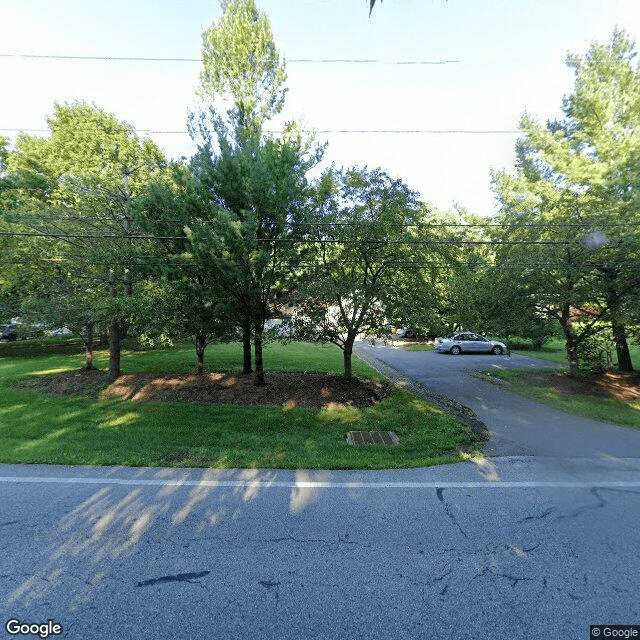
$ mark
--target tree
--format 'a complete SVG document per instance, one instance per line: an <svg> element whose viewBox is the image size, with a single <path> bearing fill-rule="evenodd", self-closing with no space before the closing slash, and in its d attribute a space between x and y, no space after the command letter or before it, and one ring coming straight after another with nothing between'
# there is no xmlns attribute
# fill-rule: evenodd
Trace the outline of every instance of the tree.
<svg viewBox="0 0 640 640"><path fill-rule="evenodd" d="M286 74L284 61L280 59L266 15L257 10L254 0L223 0L220 20L203 33L203 70L200 77L199 94L209 109L190 120L192 135L201 140L198 154L191 160L196 181L201 185L203 202L207 202L215 213L213 225L195 221L190 227L190 238L203 262L215 268L242 316L239 323L243 330L244 370L251 371L250 342L253 338L256 384L264 384L262 352L265 322L277 308L296 253L291 242L295 224L304 205L308 188L306 174L320 159L320 150L314 150L289 123L281 140L266 136L263 131L264 123L281 112L284 103Z"/></svg>
<svg viewBox="0 0 640 640"><path fill-rule="evenodd" d="M564 102L564 135L574 153L587 160L587 167L568 172L581 189L587 191L594 201L594 228L609 240L598 247L594 268L603 289L602 298L611 327L618 355L618 369L633 370L626 334L626 323L632 320L630 297L640 286L640 240L637 226L640 221L638 189L640 182L640 67L635 46L623 31L616 29L607 45L593 44L586 56L569 55L567 63L575 72L575 91ZM612 228L612 224L629 224L629 229Z"/></svg>
<svg viewBox="0 0 640 640"><path fill-rule="evenodd" d="M217 24L213 23L202 35L203 44L202 51L203 65L198 93L220 116L224 107L236 134L242 133L254 139L261 136L263 123L282 111L284 103L286 75L285 66L276 47L268 17L257 9L255 0L222 0L222 14Z"/></svg>
<svg viewBox="0 0 640 640"><path fill-rule="evenodd" d="M325 173L320 190L321 206L308 218L307 247L302 256L304 262L298 282L298 301L294 325L296 334L304 338L334 343L343 351L344 377L351 380L353 344L359 335L374 335L384 333L389 318L408 315L429 306L429 288L426 284L422 263L426 250L425 235L421 233L422 211L415 194L401 180L394 180L380 169L372 171L353 168L345 171Z"/></svg>
<svg viewBox="0 0 640 640"><path fill-rule="evenodd" d="M201 198L190 167L174 162L172 174L151 184L146 195L139 198L136 204L134 218L136 225L146 233L160 238L152 248L154 252L141 261L139 270L154 280L153 287L148 287L144 290L156 299L154 322L142 324L150 335L188 335L194 338L196 353L196 374L204 374L204 356L207 345L212 341L232 337L234 325L231 314L227 313L228 294L220 285L221 274L215 269L199 261L192 244L185 236L185 230L196 224L208 225L217 211L207 200Z"/></svg>
<svg viewBox="0 0 640 640"><path fill-rule="evenodd" d="M22 200L22 221L29 224L34 235L40 238L38 250L44 260L61 260L65 271L76 283L66 291L92 289L93 299L101 301L101 319L110 323L110 377L114 379L120 375L120 338L127 307L132 306L118 299L121 292L128 296L132 293L133 257L136 251L130 210L131 200L149 180L153 171L164 159L158 147L148 140L140 141L132 128L105 111L81 102L69 105L54 105L54 114L48 121L51 134L48 138L20 135L17 140L14 153L9 156L9 169L22 180L16 181L16 191Z"/></svg>
<svg viewBox="0 0 640 640"><path fill-rule="evenodd" d="M317 163L317 156L305 152L301 138L292 137L287 140L269 140L251 145L247 140L242 147L226 147L218 157L203 153L194 165L195 179L203 191L202 199L211 202L215 213L208 221L195 221L187 230L194 254L202 267L217 274L218 285L226 291L228 313L235 314L238 326L253 337L255 360L255 384L264 384L263 346L266 321L277 314L291 287L299 255L296 244L300 224L307 210L310 189L306 176L311 167Z"/></svg>
<svg viewBox="0 0 640 640"><path fill-rule="evenodd" d="M638 196L639 172L637 160L640 148L640 74L638 65L634 66L635 48L623 32L616 31L607 45L594 44L585 57L569 56L566 62L575 70L575 89L563 102L564 119L543 126L526 114L520 123L524 136L517 146L518 160L515 177L503 172L494 175L494 185L502 206L502 222L508 226L508 237L530 243L525 247L512 247L500 252L504 259L525 265L524 273L536 283L540 310L559 321L565 334L571 371L578 371L578 347L608 322L616 342L619 366L623 371L632 369L626 338L625 324L632 318L634 294L640 285L640 244L638 236ZM574 323L577 309L582 322Z"/></svg>

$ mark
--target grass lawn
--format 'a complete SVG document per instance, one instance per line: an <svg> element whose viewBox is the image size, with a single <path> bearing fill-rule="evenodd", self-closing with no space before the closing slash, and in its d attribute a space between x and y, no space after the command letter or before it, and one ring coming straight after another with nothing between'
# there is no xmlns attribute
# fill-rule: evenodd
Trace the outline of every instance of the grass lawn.
<svg viewBox="0 0 640 640"><path fill-rule="evenodd" d="M564 339L558 338L554 338L548 342L539 350L514 350L512 353L538 358L560 363L568 366L565 343ZM629 347L631 358L635 368L640 367L640 346L630 342ZM614 348L612 355L612 362L614 367L617 366L617 356Z"/></svg>
<svg viewBox="0 0 640 640"><path fill-rule="evenodd" d="M361 408L266 407L165 402L145 402L77 396L45 395L36 390L14 387L12 383L79 368L83 363L82 345L67 343L61 346L32 342L0 345L0 463L24 463L145 466L186 466L228 468L372 469L426 466L461 460L455 447L477 441L468 428L441 410L399 389L375 406ZM286 344L272 343L265 348L265 370L271 372L342 373L342 354L336 347L301 343ZM184 373L193 371L195 354L191 345L159 350L123 349L122 368L124 373ZM240 372L243 353L239 344L209 345L205 357L208 371ZM356 447L346 444L346 432L352 430L392 430L401 438L399 447ZM372 369L354 357L354 374L362 378L378 377ZM95 355L95 366L106 369L109 353L99 350Z"/></svg>
<svg viewBox="0 0 640 640"><path fill-rule="evenodd" d="M410 343L402 347L408 351L434 351L434 346L430 344Z"/></svg>
<svg viewBox="0 0 640 640"><path fill-rule="evenodd" d="M494 370L477 374L480 378L501 380L501 386L513 392L536 401L542 402L571 414L580 415L595 420L612 423L635 428L640 428L640 400L620 400L566 392L560 385L550 386L535 379L539 376L549 377L549 369L542 368L525 370Z"/></svg>

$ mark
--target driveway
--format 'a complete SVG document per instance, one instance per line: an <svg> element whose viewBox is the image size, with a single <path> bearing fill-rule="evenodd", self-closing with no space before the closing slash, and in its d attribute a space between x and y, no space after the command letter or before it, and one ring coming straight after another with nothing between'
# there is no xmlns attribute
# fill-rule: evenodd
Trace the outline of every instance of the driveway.
<svg viewBox="0 0 640 640"><path fill-rule="evenodd" d="M404 376L471 409L490 432L490 438L485 448L487 454L493 456L527 456L608 458L640 457L640 431L571 415L506 391L496 383L487 382L469 375L474 372L495 369L520 369L559 366L554 363L519 355L509 357L479 354L455 356L428 351L408 351L402 347L358 342L355 351L365 359L374 358L398 371Z"/></svg>

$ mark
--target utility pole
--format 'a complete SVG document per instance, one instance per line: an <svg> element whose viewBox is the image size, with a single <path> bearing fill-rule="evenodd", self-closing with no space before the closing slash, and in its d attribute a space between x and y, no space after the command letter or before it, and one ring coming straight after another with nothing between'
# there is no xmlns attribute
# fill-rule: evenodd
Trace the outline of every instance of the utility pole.
<svg viewBox="0 0 640 640"><path fill-rule="evenodd" d="M125 232L131 245L131 234L130 203L131 199L129 187L129 176L140 167L136 167L135 169L124 168L124 204L123 208L124 212L124 216L123 223ZM124 273L125 293L128 297L132 295L132 282L130 269L126 268Z"/></svg>
<svg viewBox="0 0 640 640"><path fill-rule="evenodd" d="M109 367L109 379L114 382L120 375L121 348L120 325L118 318L114 316L111 321L109 333L109 346L110 350ZM117 298L117 286L115 269L110 268L110 293L112 298Z"/></svg>
<svg viewBox="0 0 640 640"><path fill-rule="evenodd" d="M114 316L111 321L109 332L109 349L110 353L109 362L109 379L114 382L121 374L121 348L122 326L117 316ZM129 175L136 169L129 169L125 167L123 171L124 177L123 200L123 228L131 244L130 193L129 186ZM117 280L115 268L110 268L110 294L113 299L117 298ZM132 296L132 286L131 273L129 268L125 268L124 273L124 283L125 295Z"/></svg>

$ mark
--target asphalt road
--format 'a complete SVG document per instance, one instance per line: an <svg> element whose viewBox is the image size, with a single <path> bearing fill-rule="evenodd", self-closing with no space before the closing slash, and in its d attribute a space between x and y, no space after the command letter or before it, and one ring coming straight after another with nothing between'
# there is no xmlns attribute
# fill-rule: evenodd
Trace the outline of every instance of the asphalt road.
<svg viewBox="0 0 640 640"><path fill-rule="evenodd" d="M566 428L567 415L544 414L552 423L537 425L547 438L578 430L583 441L581 453L544 444L539 451L519 432L536 429L530 407L499 404L505 397L489 395L494 385L478 386L464 371L477 357L491 366L519 366L518 360L478 356L434 359L438 367L425 367L424 353L409 354L389 350L376 353L419 380L470 404L491 426L491 445L523 448L528 455L502 455L475 462L431 468L386 472L225 471L0 465L0 637L61 637L81 640L142 639L321 638L495 640L589 638L589 624L640 624L637 583L640 567L640 461L637 432L584 421ZM21 625L48 623L62 633L12 634ZM619 433L627 434L627 449L617 452Z"/></svg>
<svg viewBox="0 0 640 640"><path fill-rule="evenodd" d="M589 638L589 624L640 623L637 579L640 572L640 463L636 458L594 462L568 458L550 474L543 459L504 458L494 461L408 471L355 473L184 470L0 466L0 527L2 558L0 597L4 623L11 619L26 623L59 623L65 637L81 640L160 638L274 638L474 639Z"/></svg>

